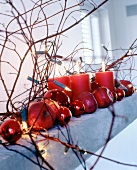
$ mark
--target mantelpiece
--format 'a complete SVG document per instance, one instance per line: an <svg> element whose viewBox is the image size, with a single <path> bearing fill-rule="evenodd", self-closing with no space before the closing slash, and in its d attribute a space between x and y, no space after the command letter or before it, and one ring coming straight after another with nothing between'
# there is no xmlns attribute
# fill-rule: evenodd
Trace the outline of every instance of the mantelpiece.
<svg viewBox="0 0 137 170"><path fill-rule="evenodd" d="M109 131L112 118L112 115L108 108L104 108L106 109L98 109L95 113L91 114L84 115L79 118L72 118L71 122L69 124L73 139L75 144L76 144L84 149L89 150L93 152L95 152L102 147L105 142L106 139ZM115 113L120 117L116 117L111 137L112 138L115 136L137 118L137 93L134 93L132 96L124 98L122 101L118 102L117 101L114 105ZM47 155L46 157L48 162L53 166L55 170L72 170L74 169L80 164L78 160L74 154L71 149L70 149L66 155L64 155L64 146L63 146L58 143L51 141L50 141L48 146L47 147ZM13 152L8 151L1 146L0 159L0 169L5 170L13 169L14 170L20 169L21 170L35 170L39 169L36 165L32 163L25 158ZM58 130L54 129L50 129L49 133L56 136L59 135L60 139L64 140L62 135L58 134ZM23 153L29 157L32 157L32 154L31 154L23 148L18 147L19 151ZM66 134L66 132L65 128L61 128L64 133ZM92 155L85 155L86 159ZM17 147L13 146L9 146L15 149L17 149ZM24 140L20 140L19 143L25 142Z"/></svg>

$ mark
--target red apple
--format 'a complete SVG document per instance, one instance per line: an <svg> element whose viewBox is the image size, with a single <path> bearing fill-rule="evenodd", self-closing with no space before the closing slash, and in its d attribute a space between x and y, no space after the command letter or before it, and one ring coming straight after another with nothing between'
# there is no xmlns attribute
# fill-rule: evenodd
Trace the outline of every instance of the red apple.
<svg viewBox="0 0 137 170"><path fill-rule="evenodd" d="M116 87L115 91L117 94L117 101L121 101L125 96L125 91L123 89L117 88Z"/></svg>
<svg viewBox="0 0 137 170"><path fill-rule="evenodd" d="M21 138L22 132L20 124L18 121L11 119L9 120L8 120L2 123L1 128L0 126L0 131L2 138L10 143L16 143L16 141L17 141Z"/></svg>
<svg viewBox="0 0 137 170"><path fill-rule="evenodd" d="M83 102L79 100L74 100L70 105L70 109L72 113L73 116L77 117L81 117L81 116L85 111L85 106Z"/></svg>
<svg viewBox="0 0 137 170"><path fill-rule="evenodd" d="M59 110L61 106L55 101L51 99L43 99L43 100L45 103L50 105L54 111L55 115L56 113L56 118L57 118L59 114Z"/></svg>
<svg viewBox="0 0 137 170"><path fill-rule="evenodd" d="M92 92L98 88L99 87L101 87L99 84L94 81L92 81L91 84L91 92Z"/></svg>
<svg viewBox="0 0 137 170"><path fill-rule="evenodd" d="M92 93L88 92L84 92L80 94L77 98L77 100L78 100L82 101L85 106L85 113L92 113L96 111L98 107L97 101L96 100Z"/></svg>
<svg viewBox="0 0 137 170"><path fill-rule="evenodd" d="M48 91L44 94L44 98L47 99L51 99L57 102L60 106L64 106L68 107L70 103L70 99L67 94L63 91L61 91L57 89L53 89Z"/></svg>
<svg viewBox="0 0 137 170"><path fill-rule="evenodd" d="M62 126L64 126L69 123L72 116L72 113L71 112L67 107L61 106L59 110L59 113L57 118L57 122Z"/></svg>
<svg viewBox="0 0 137 170"><path fill-rule="evenodd" d="M52 106L50 106L50 104L40 101L38 102L37 102L31 105L28 110L28 124L30 127L31 125L34 130L49 129L53 126L54 123L56 118L56 114Z"/></svg>
<svg viewBox="0 0 137 170"><path fill-rule="evenodd" d="M133 85L130 81L126 80L120 80L120 83L126 87L127 89L127 91L125 91L125 95L126 97L131 96L134 92L134 86Z"/></svg>
<svg viewBox="0 0 137 170"><path fill-rule="evenodd" d="M110 106L113 102L114 98L112 92L108 89L105 87L101 87L97 88L96 90L94 90L93 94L98 104L98 107L101 108L106 108Z"/></svg>

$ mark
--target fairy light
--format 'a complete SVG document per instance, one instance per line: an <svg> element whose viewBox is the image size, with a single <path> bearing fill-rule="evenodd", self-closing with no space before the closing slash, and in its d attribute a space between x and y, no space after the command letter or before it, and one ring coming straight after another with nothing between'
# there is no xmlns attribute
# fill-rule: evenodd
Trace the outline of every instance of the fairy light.
<svg viewBox="0 0 137 170"><path fill-rule="evenodd" d="M45 54L45 51L36 51L36 54L39 55Z"/></svg>
<svg viewBox="0 0 137 170"><path fill-rule="evenodd" d="M84 155L88 154L87 153L86 149L85 151L84 149Z"/></svg>
<svg viewBox="0 0 137 170"><path fill-rule="evenodd" d="M62 62L60 60L52 59L49 61L59 64L57 65L62 65Z"/></svg>
<svg viewBox="0 0 137 170"><path fill-rule="evenodd" d="M67 91L71 91L72 90L65 85L55 80L54 79L54 83L58 86Z"/></svg>
<svg viewBox="0 0 137 170"><path fill-rule="evenodd" d="M64 151L65 156L66 155L69 149L69 147L65 146Z"/></svg>
<svg viewBox="0 0 137 170"><path fill-rule="evenodd" d="M23 107L20 111L21 116L22 120L22 129L26 131L27 131L28 127L26 120L27 122L27 108L28 107L24 106Z"/></svg>
<svg viewBox="0 0 137 170"><path fill-rule="evenodd" d="M42 156L46 158L48 154L47 149L45 149L45 145L42 143L40 143L36 146L38 146L38 149ZM36 154L37 154L37 153L36 152Z"/></svg>
<svg viewBox="0 0 137 170"><path fill-rule="evenodd" d="M130 54L132 54L132 50L131 49L127 52Z"/></svg>
<svg viewBox="0 0 137 170"><path fill-rule="evenodd" d="M27 122L26 121L22 121L22 129L26 131L28 128Z"/></svg>
<svg viewBox="0 0 137 170"><path fill-rule="evenodd" d="M101 44L102 47L107 51L109 50L103 45L105 44Z"/></svg>
<svg viewBox="0 0 137 170"><path fill-rule="evenodd" d="M35 79L31 78L33 77L27 76L26 75L26 79L33 82L37 84L39 84L39 81Z"/></svg>
<svg viewBox="0 0 137 170"><path fill-rule="evenodd" d="M80 146L79 149L80 153L84 154L85 156L87 153L87 151L86 150L81 148Z"/></svg>

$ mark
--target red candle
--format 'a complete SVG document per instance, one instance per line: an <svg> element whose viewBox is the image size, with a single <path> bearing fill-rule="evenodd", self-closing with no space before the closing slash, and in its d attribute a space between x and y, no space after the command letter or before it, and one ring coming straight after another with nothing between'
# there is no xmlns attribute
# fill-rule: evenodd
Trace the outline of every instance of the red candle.
<svg viewBox="0 0 137 170"><path fill-rule="evenodd" d="M96 83L97 83L101 86L103 86L107 88L111 91L114 91L115 87L114 80L114 75L112 71L103 71L106 69L103 69L103 64L102 67L102 72L97 72L95 75Z"/></svg>
<svg viewBox="0 0 137 170"><path fill-rule="evenodd" d="M49 90L56 89L61 90L59 91L64 91L70 98L71 100L72 96L72 91L70 91L64 89L54 83L54 80L55 80L58 82L62 83L62 84L71 89L70 79L69 76L62 76L60 77L54 77L54 79L52 78L49 78L48 81L48 88Z"/></svg>
<svg viewBox="0 0 137 170"><path fill-rule="evenodd" d="M91 91L90 80L89 74L78 74L70 76L70 81L71 85L72 95L73 101L78 98L76 97L83 92L89 92Z"/></svg>

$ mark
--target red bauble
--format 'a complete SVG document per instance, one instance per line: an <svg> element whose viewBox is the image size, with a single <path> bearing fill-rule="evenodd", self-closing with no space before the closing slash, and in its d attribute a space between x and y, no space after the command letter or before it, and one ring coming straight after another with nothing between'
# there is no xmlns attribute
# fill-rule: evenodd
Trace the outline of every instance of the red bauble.
<svg viewBox="0 0 137 170"><path fill-rule="evenodd" d="M126 97L131 96L134 92L134 86L133 85L130 81L126 80L120 80L120 83L126 87L127 89L127 91L125 91L125 95Z"/></svg>
<svg viewBox="0 0 137 170"><path fill-rule="evenodd" d="M116 92L114 91L112 91L112 93L114 100L113 98L113 102L114 104L117 100L118 96Z"/></svg>
<svg viewBox="0 0 137 170"><path fill-rule="evenodd" d="M98 107L101 108L107 108L108 107L113 103L114 99L113 95L111 91L105 87L101 87L97 88L96 90L94 90L93 94L98 104Z"/></svg>
<svg viewBox="0 0 137 170"><path fill-rule="evenodd" d="M17 141L21 138L22 132L20 124L18 121L11 119L9 120L8 120L2 123L1 128L0 126L0 130L2 138L10 143L16 143L16 141Z"/></svg>
<svg viewBox="0 0 137 170"><path fill-rule="evenodd" d="M85 111L85 106L83 102L79 100L75 100L71 103L70 108L71 111L73 116L77 117L81 117L81 116Z"/></svg>
<svg viewBox="0 0 137 170"><path fill-rule="evenodd" d="M53 89L48 91L44 94L44 98L47 99L51 99L57 102L60 106L64 106L68 107L70 103L70 99L67 94L63 91L61 91L57 89Z"/></svg>
<svg viewBox="0 0 137 170"><path fill-rule="evenodd" d="M98 88L99 87L101 87L99 84L94 81L92 82L91 83L91 92L92 92Z"/></svg>
<svg viewBox="0 0 137 170"><path fill-rule="evenodd" d="M72 116L72 113L71 112L67 107L61 106L59 110L59 114L57 118L57 122L62 126L63 126L69 123Z"/></svg>
<svg viewBox="0 0 137 170"><path fill-rule="evenodd" d="M123 89L117 88L116 87L115 91L117 94L117 101L121 101L125 96L125 91Z"/></svg>
<svg viewBox="0 0 137 170"><path fill-rule="evenodd" d="M31 125L34 130L49 129L53 126L54 123L56 118L56 114L52 106L50 106L50 104L49 104L41 101L37 102L31 105L28 110L28 123L30 127Z"/></svg>
<svg viewBox="0 0 137 170"><path fill-rule="evenodd" d="M77 100L78 100L82 101L85 106L85 113L92 113L96 111L98 107L97 101L96 100L92 93L88 92L84 92L80 94L77 98Z"/></svg>

